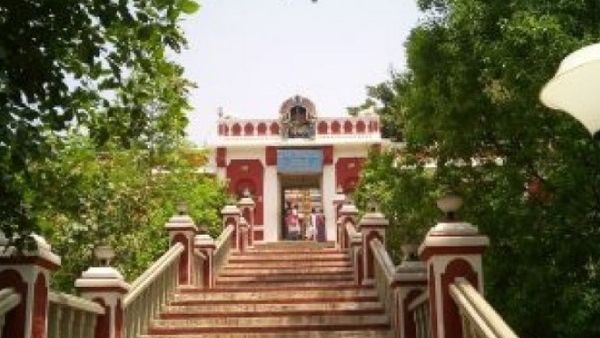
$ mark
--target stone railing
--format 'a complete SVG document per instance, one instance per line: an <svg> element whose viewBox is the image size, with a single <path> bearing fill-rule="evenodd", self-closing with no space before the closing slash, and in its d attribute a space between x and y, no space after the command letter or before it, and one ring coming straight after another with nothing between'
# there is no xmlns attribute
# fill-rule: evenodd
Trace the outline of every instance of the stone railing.
<svg viewBox="0 0 600 338"><path fill-rule="evenodd" d="M512 330L476 289L465 278L457 278L454 283L450 286L450 293L459 309L463 331L463 338L518 338Z"/></svg>
<svg viewBox="0 0 600 338"><path fill-rule="evenodd" d="M518 338L485 300L479 290L483 290L482 253L489 243L488 238L480 234L477 228L468 223L456 220L455 215L462 202L454 196L445 196L437 204L446 214L446 218L431 228L420 246L412 245L402 246L404 257L400 265L395 266L385 247L386 230L388 223L384 215L374 210L368 212L358 221L359 212L351 202L335 206L338 211L338 229L337 244L339 248L347 250L351 256L357 285L374 286L390 318L393 336L400 338Z"/></svg>
<svg viewBox="0 0 600 338"><path fill-rule="evenodd" d="M198 229L191 218L183 212L172 217L165 226L169 236L170 248L130 285L124 279L120 272L109 264L115 253L109 247L99 246L94 251L97 260L102 266L89 267L74 284L80 296L52 292L49 288L51 273L60 266L60 258L52 252L49 244L41 236L31 235L37 245L35 250L19 252L13 247L8 247L8 241L0 231L0 338L134 338L146 333L149 324L177 288L213 288L215 277L228 258L231 250L239 251L251 246L252 237L247 235L247 229L252 227L253 218L247 223L237 206L227 206L223 211L223 231L215 242L208 234L199 234ZM240 203L250 215L254 206L253 201L248 197Z"/></svg>
<svg viewBox="0 0 600 338"><path fill-rule="evenodd" d="M217 239L215 243L214 262L214 270L217 274L226 263L232 248L234 239L233 237L235 225L228 225L225 229Z"/></svg>
<svg viewBox="0 0 600 338"><path fill-rule="evenodd" d="M409 304L408 309L409 313L413 314L414 327L414 331L416 334L415 338L430 338L431 336L430 324L431 320L430 316L429 299L429 295L427 292L423 292L421 295L416 298Z"/></svg>
<svg viewBox="0 0 600 338"><path fill-rule="evenodd" d="M105 315L105 309L97 303L83 298L67 294L61 293L50 292L48 298L49 302L48 317L48 329L47 336L50 338L94 338L95 334L95 329L98 316Z"/></svg>
<svg viewBox="0 0 600 338"><path fill-rule="evenodd" d="M14 288L5 288L0 290L0 338L7 338L3 336L4 326L6 322L6 318L7 314L20 304L21 300L21 295L16 292Z"/></svg>
<svg viewBox="0 0 600 338"><path fill-rule="evenodd" d="M177 243L162 256L131 284L130 289L123 300L125 337L130 338L134 338L147 329L149 323L166 303L168 296L176 289L178 278L178 273L180 258L185 249L184 245Z"/></svg>

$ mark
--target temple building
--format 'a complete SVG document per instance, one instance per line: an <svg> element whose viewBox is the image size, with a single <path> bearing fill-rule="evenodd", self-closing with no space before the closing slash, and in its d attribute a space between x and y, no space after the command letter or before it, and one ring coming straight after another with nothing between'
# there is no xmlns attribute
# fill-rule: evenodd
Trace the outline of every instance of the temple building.
<svg viewBox="0 0 600 338"><path fill-rule="evenodd" d="M381 138L379 117L372 113L360 114L355 117L319 117L314 104L309 99L295 95L281 105L278 117L273 119L242 119L220 116L218 122L218 136L213 148L217 176L227 182L230 192L238 198L248 193L256 203L253 228L255 241L275 242L286 238L285 215L286 208L297 206L301 218L306 218L313 208L321 210L325 218L327 241L336 240L336 212L333 202L337 192L351 193L357 183L363 165L370 151L379 149L386 140Z"/></svg>

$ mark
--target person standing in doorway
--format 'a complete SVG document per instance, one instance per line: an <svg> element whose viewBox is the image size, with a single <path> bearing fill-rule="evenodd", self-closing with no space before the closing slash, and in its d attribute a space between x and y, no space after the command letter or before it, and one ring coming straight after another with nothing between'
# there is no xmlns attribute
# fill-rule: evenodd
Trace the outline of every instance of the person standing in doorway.
<svg viewBox="0 0 600 338"><path fill-rule="evenodd" d="M325 242L326 240L325 225L325 219L320 209L319 210L316 214L315 220L316 226L316 238L318 242Z"/></svg>
<svg viewBox="0 0 600 338"><path fill-rule="evenodd" d="M306 230L306 238L309 240L316 240L316 235L317 215L316 208L312 208L309 220L309 223Z"/></svg>
<svg viewBox="0 0 600 338"><path fill-rule="evenodd" d="M293 240L297 240L299 235L299 229L300 231L299 223L298 206L294 205L293 209L291 211L288 229L289 238L287 239Z"/></svg>

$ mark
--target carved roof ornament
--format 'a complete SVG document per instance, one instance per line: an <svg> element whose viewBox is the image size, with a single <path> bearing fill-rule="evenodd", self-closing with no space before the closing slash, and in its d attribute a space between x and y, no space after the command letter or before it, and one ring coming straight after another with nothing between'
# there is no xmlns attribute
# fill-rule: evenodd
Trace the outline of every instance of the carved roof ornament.
<svg viewBox="0 0 600 338"><path fill-rule="evenodd" d="M282 136L285 138L313 138L315 134L316 110L314 104L309 99L296 95L283 103L280 109L280 120L283 127L283 131Z"/></svg>

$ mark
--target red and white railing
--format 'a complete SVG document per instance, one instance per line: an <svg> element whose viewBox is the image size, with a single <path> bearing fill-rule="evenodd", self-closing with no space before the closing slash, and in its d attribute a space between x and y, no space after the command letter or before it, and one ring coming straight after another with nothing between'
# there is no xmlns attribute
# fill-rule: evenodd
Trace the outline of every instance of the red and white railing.
<svg viewBox="0 0 600 338"><path fill-rule="evenodd" d="M447 220L440 222L431 228L418 250L419 260L408 259L417 253L405 252L405 258L399 266L395 266L385 247L385 234L388 223L383 214L373 211L365 213L362 218L358 220L359 211L350 202L341 206L335 205L338 212L338 229L337 244L340 248L348 250L353 262L356 283L360 285L374 285L391 321L391 326L394 337L407 338L518 338L515 334L482 295L483 283L482 254L489 241L487 237L480 234L477 228L468 223L454 220L455 210L447 210ZM459 205L454 197L450 204Z"/></svg>

